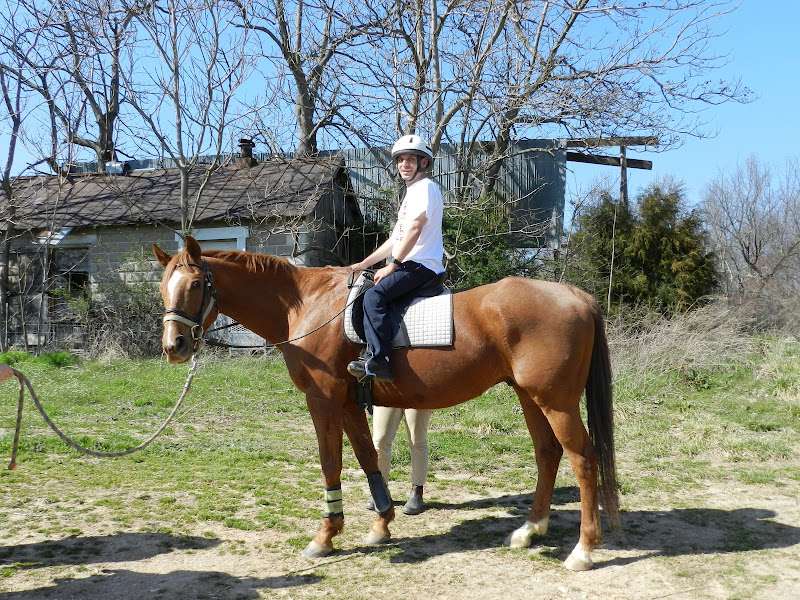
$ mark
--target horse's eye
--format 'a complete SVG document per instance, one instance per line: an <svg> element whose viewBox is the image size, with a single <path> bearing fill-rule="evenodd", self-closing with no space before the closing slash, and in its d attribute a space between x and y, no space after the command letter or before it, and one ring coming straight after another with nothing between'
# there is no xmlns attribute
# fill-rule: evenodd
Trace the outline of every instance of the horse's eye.
<svg viewBox="0 0 800 600"><path fill-rule="evenodd" d="M198 280L196 280L192 282L191 287L194 288L199 288L200 286L200 281Z"/></svg>

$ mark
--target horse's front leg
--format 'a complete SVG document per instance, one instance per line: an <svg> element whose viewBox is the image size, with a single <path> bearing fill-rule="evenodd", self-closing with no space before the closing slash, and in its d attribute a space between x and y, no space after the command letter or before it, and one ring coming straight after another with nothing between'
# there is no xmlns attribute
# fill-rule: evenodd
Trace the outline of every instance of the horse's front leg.
<svg viewBox="0 0 800 600"><path fill-rule="evenodd" d="M315 558L325 556L333 551L332 538L340 533L344 526L344 521L341 488L343 419L341 403L330 399L307 395L307 403L315 428L318 441L320 461L325 490L325 511L319 531L303 551L303 555L309 558Z"/></svg>
<svg viewBox="0 0 800 600"><path fill-rule="evenodd" d="M378 467L377 456L373 443L365 412L353 401L345 402L344 410L344 427L359 463L367 477L374 504L378 513L364 542L369 545L381 543L390 539L389 523L395 518L395 511L388 488Z"/></svg>

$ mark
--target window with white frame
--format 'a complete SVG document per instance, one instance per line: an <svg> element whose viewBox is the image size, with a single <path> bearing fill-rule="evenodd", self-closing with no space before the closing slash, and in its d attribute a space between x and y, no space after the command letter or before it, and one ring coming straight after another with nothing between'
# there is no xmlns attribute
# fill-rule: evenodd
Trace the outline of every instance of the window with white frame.
<svg viewBox="0 0 800 600"><path fill-rule="evenodd" d="M246 250L246 244L249 233L248 228L243 226L237 227L222 227L198 228L193 230L192 235L200 244L202 248L206 249L229 250ZM182 248L182 238L176 232L175 239Z"/></svg>

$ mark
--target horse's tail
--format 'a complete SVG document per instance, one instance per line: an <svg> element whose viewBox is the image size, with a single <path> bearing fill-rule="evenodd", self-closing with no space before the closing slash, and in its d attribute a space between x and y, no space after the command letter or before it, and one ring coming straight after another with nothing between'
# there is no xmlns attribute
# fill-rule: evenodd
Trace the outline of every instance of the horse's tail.
<svg viewBox="0 0 800 600"><path fill-rule="evenodd" d="M614 443L614 433L611 366L603 316L598 305L594 311L595 328L594 343L591 358L590 369L585 389L586 393L589 434L597 454L600 479L600 498L612 528L619 528L620 522Z"/></svg>

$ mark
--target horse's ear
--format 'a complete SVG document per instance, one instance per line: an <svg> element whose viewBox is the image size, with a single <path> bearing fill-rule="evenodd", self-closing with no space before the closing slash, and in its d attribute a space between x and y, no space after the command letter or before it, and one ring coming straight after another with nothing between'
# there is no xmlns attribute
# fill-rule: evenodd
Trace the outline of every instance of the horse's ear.
<svg viewBox="0 0 800 600"><path fill-rule="evenodd" d="M164 251L156 244L152 244L152 249L155 256L159 263L164 267L166 267L170 261L172 257Z"/></svg>
<svg viewBox="0 0 800 600"><path fill-rule="evenodd" d="M197 241L191 236L187 235L185 238L185 248L189 255L194 261L198 263L202 260L201 257L201 249Z"/></svg>

